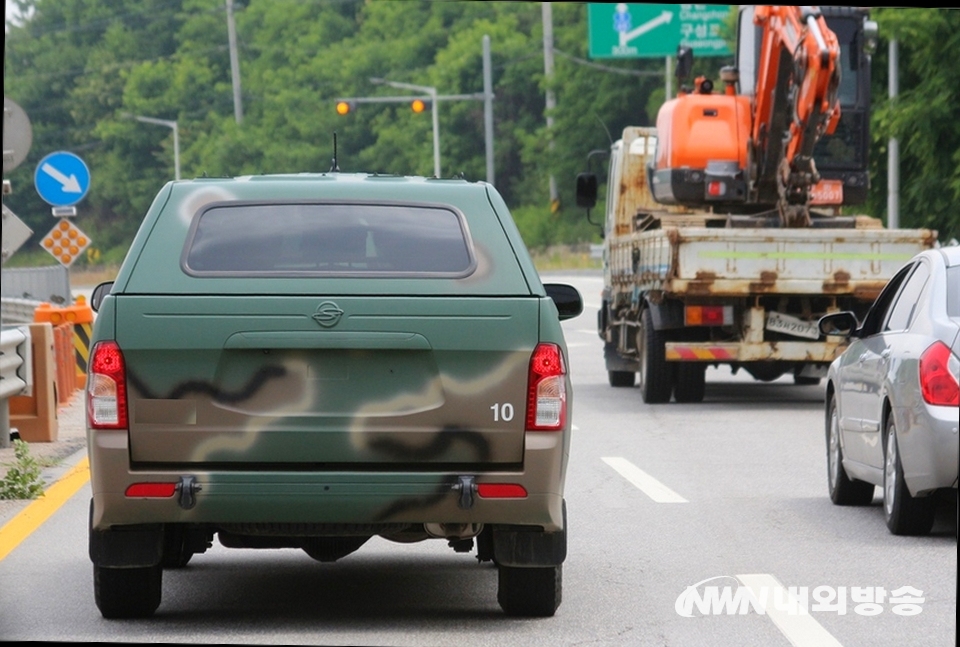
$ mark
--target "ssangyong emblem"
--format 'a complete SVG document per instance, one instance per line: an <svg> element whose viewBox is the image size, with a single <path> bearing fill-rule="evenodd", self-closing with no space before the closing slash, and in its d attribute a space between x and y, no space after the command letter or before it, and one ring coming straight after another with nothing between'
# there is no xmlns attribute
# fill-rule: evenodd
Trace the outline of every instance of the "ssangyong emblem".
<svg viewBox="0 0 960 647"><path fill-rule="evenodd" d="M337 325L345 312L336 303L329 301L325 301L318 306L317 311L312 317L320 326L327 328L331 328Z"/></svg>

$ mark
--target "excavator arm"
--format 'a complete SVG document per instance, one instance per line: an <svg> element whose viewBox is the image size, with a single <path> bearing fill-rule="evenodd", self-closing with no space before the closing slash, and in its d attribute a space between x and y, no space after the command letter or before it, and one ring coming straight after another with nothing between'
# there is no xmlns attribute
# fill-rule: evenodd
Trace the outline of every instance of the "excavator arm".
<svg viewBox="0 0 960 647"><path fill-rule="evenodd" d="M808 6L756 6L754 20L762 29L751 133L757 167L754 172L755 199L763 204L775 201L786 226L809 225L809 190L819 179L813 155L814 145L823 134L833 134L840 117L838 94L840 75L838 61L840 49L836 36L827 26L818 9Z"/></svg>

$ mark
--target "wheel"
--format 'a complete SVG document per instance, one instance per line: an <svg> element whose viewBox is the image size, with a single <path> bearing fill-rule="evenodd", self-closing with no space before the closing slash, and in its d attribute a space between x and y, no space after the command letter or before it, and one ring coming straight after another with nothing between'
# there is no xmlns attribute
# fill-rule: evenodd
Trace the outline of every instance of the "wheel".
<svg viewBox="0 0 960 647"><path fill-rule="evenodd" d="M896 435L896 426L891 412L886 426L885 453L883 488L885 517L888 528L894 535L925 535L931 530L934 520L936 497L915 498L911 496L904 480Z"/></svg>
<svg viewBox="0 0 960 647"><path fill-rule="evenodd" d="M161 602L162 574L162 566L158 565L144 568L108 568L94 565L94 579L95 601L104 618L113 619L149 617L155 612Z"/></svg>
<svg viewBox="0 0 960 647"><path fill-rule="evenodd" d="M634 387L635 381L636 373L631 371L608 371L608 378L610 386L615 387Z"/></svg>
<svg viewBox="0 0 960 647"><path fill-rule="evenodd" d="M804 376L794 375L794 383L799 386L814 386L820 384L821 378Z"/></svg>
<svg viewBox="0 0 960 647"><path fill-rule="evenodd" d="M677 375L674 390L674 397L677 403L695 403L703 401L705 390L705 376L706 364L685 362L679 364L676 368Z"/></svg>
<svg viewBox="0 0 960 647"><path fill-rule="evenodd" d="M546 617L553 616L561 601L562 593L562 565L550 567L508 567L500 565L498 569L498 602L505 613L510 616L533 617Z"/></svg>
<svg viewBox="0 0 960 647"><path fill-rule="evenodd" d="M645 403L652 404L669 402L673 390L676 374L673 366L665 360L665 345L666 339L663 333L654 329L651 314L648 308L641 313L640 324L637 334L637 346L639 357L639 384L642 398Z"/></svg>
<svg viewBox="0 0 960 647"><path fill-rule="evenodd" d="M872 501L875 489L873 484L858 480L848 478L842 465L843 457L840 439L839 420L836 399L832 396L829 402L826 433L827 445L827 459L829 495L833 503L837 505L869 505Z"/></svg>

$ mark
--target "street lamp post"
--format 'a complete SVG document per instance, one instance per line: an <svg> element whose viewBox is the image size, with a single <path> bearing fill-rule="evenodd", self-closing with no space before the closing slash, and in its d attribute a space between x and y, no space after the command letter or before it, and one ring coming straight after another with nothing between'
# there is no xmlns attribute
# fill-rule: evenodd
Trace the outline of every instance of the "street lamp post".
<svg viewBox="0 0 960 647"><path fill-rule="evenodd" d="M175 180L181 180L180 167L180 157L179 144L178 125L177 121L166 120L143 116L133 115L129 113L123 113L125 117L132 118L141 122L168 127L173 130L174 148Z"/></svg>
<svg viewBox="0 0 960 647"><path fill-rule="evenodd" d="M440 179L441 175L439 133L438 105L438 95L436 87L417 85L392 81L376 77L369 80L375 84L382 84L397 88L417 91L427 93L431 100L433 138L434 176Z"/></svg>

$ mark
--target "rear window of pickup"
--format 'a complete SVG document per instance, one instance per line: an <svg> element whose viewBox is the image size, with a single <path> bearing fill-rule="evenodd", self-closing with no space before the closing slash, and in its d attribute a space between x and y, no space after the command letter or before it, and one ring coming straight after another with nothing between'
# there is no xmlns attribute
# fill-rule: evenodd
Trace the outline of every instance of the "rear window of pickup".
<svg viewBox="0 0 960 647"><path fill-rule="evenodd" d="M476 266L472 242L463 215L454 209L435 205L335 202L310 203L300 202L230 203L210 204L196 215L191 225L181 261L184 272L194 276L439 276L462 279L472 273Z"/></svg>

